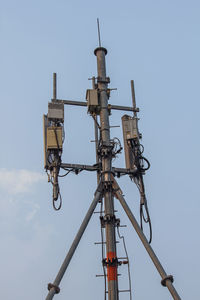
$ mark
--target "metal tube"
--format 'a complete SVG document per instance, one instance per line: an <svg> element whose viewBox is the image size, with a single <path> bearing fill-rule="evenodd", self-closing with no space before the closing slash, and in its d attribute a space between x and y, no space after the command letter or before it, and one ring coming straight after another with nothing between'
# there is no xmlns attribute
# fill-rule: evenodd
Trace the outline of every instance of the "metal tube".
<svg viewBox="0 0 200 300"><path fill-rule="evenodd" d="M63 103L64 105L68 105L81 106L85 107L87 106L87 102L79 101L70 100L58 99L52 99L53 102ZM139 112L139 108L136 108L134 109L131 107L124 106L114 105L109 104L108 107L109 111L110 109L115 110L130 111L134 111Z"/></svg>
<svg viewBox="0 0 200 300"><path fill-rule="evenodd" d="M118 300L118 289L117 266L116 239L115 234L115 226L114 205L114 201L113 197L111 176L112 166L112 146L110 140L110 132L109 117L108 100L107 85L106 70L105 57L107 50L102 47L98 47L94 52L97 57L98 84L98 88L100 95L100 119L102 147L101 155L102 161L102 173L104 185L104 202L105 214L104 216L105 220L113 220L112 222L108 221L105 221L106 241L106 250L107 256L106 260L107 264L107 271L108 293L108 300Z"/></svg>
<svg viewBox="0 0 200 300"><path fill-rule="evenodd" d="M87 106L87 102L79 101L70 100L56 99L55 102L53 98L52 100L54 102L59 103L63 103L65 105L71 105L78 106L82 106L86 107Z"/></svg>
<svg viewBox="0 0 200 300"><path fill-rule="evenodd" d="M57 97L57 77L56 79L57 75L56 73L53 73L53 99L56 99Z"/></svg>
<svg viewBox="0 0 200 300"><path fill-rule="evenodd" d="M95 143L96 159L96 164L100 163L99 162L98 146L99 140L98 132L97 119L97 115L94 115L94 125L95 139ZM92 80L92 85L93 89L97 88L95 86L95 78L93 75ZM99 170L97 170L97 184L99 184L100 178ZM98 24L99 26L99 23Z"/></svg>
<svg viewBox="0 0 200 300"><path fill-rule="evenodd" d="M112 108L110 109L119 110L128 111L132 111L139 112L139 108L134 108L134 109L131 107L124 106L114 105L110 105L108 106Z"/></svg>
<svg viewBox="0 0 200 300"><path fill-rule="evenodd" d="M134 116L137 117L137 112L135 111L136 107L135 93L134 86L134 82L135 81L131 80L131 87L132 101L134 113Z"/></svg>
<svg viewBox="0 0 200 300"><path fill-rule="evenodd" d="M173 285L170 279L167 279L167 274L161 264L158 258L152 248L148 242L138 223L130 209L124 198L120 189L119 188L116 192L116 197L120 202L122 206L139 237L150 257L155 266L159 273L163 281L164 279L166 283L166 285L172 296L174 300L181 300L181 299ZM115 180L115 185L119 187L116 182Z"/></svg>
<svg viewBox="0 0 200 300"><path fill-rule="evenodd" d="M57 275L49 292L46 298L46 300L52 300L56 292L56 287L58 287L63 277L77 247L85 230L94 211L96 207L96 206L101 198L101 183L100 183L95 193L94 199L92 202L86 215L75 238L61 267Z"/></svg>
<svg viewBox="0 0 200 300"><path fill-rule="evenodd" d="M97 117L95 114L94 119L94 124L95 138L95 142L96 158L96 162L97 166L99 164L99 160L98 147L99 140L98 127L96 123L97 121ZM97 184L99 184L100 178L100 174L98 169L97 171Z"/></svg>

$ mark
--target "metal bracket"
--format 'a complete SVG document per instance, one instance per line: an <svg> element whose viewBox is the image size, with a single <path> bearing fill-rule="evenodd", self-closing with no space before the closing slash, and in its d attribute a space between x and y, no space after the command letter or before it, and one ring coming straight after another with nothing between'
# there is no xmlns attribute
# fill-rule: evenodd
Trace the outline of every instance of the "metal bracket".
<svg viewBox="0 0 200 300"><path fill-rule="evenodd" d="M103 78L98 76L97 78L97 82L100 83L104 83L109 84L110 82L110 78L109 77Z"/></svg>
<svg viewBox="0 0 200 300"><path fill-rule="evenodd" d="M54 289L56 294L59 294L60 292L60 288L57 286L51 283L48 284L48 288L49 292L52 288Z"/></svg>
<svg viewBox="0 0 200 300"><path fill-rule="evenodd" d="M162 286L166 287L166 281L169 280L172 284L174 281L174 279L172 275L169 275L167 276L163 279L161 281Z"/></svg>
<svg viewBox="0 0 200 300"><path fill-rule="evenodd" d="M119 262L116 256L115 258L109 259L104 259L102 260L102 264L107 267L108 266L115 266L119 265Z"/></svg>
<svg viewBox="0 0 200 300"><path fill-rule="evenodd" d="M120 224L120 219L115 217L115 215L106 215L104 216L100 216L101 227L104 228L105 228L105 224L112 224L116 226L119 226Z"/></svg>

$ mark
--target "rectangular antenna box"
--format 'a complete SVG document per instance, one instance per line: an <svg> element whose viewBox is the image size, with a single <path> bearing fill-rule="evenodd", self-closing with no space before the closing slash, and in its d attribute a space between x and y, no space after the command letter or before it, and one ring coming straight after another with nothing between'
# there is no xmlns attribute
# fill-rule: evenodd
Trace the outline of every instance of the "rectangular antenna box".
<svg viewBox="0 0 200 300"><path fill-rule="evenodd" d="M129 116L128 115L124 115L122 118L122 122L124 138L128 140L138 138L138 139L140 138L140 134L139 134L137 122L138 122L138 118Z"/></svg>
<svg viewBox="0 0 200 300"><path fill-rule="evenodd" d="M63 130L62 132L62 127L48 127L47 130L47 150L56 149L62 149L62 136Z"/></svg>
<svg viewBox="0 0 200 300"><path fill-rule="evenodd" d="M47 115L43 115L43 132L44 148L44 168L46 168L47 164L47 147L46 143L47 139L47 129L49 124L47 123L49 123L48 120Z"/></svg>
<svg viewBox="0 0 200 300"><path fill-rule="evenodd" d="M99 113L100 111L99 101L98 96L98 91L95 89L88 89L86 93L86 97L88 109L88 112L93 113Z"/></svg>
<svg viewBox="0 0 200 300"><path fill-rule="evenodd" d="M127 115L125 115L122 118L123 137L124 139L124 148L125 160L126 168L129 169L134 169L135 166L134 165L135 160L134 155L129 142L132 139L134 139L138 137L137 122L138 119Z"/></svg>
<svg viewBox="0 0 200 300"><path fill-rule="evenodd" d="M49 102L48 105L48 119L51 120L55 120L59 121L63 123L64 121L64 104L62 103L55 103Z"/></svg>

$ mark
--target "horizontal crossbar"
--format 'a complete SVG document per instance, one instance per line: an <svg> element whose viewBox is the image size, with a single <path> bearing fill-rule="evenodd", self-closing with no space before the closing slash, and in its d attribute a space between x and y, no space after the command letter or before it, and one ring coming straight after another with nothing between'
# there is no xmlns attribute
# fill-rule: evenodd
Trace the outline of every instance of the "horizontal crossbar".
<svg viewBox="0 0 200 300"><path fill-rule="evenodd" d="M52 99L52 102L56 103L60 103L59 102L64 104L67 105L81 106L85 107L87 106L87 102L80 101L68 100L56 99ZM108 107L110 109L117 110L128 111L139 112L139 108L135 108L126 106L113 105L109 104Z"/></svg>
<svg viewBox="0 0 200 300"><path fill-rule="evenodd" d="M66 169L71 169L75 171L77 170L78 171L86 170L87 171L99 171L101 170L100 165L91 165L75 164L65 163L61 163L61 168ZM112 171L115 175L122 174L129 174L133 175L137 173L137 169L133 169L117 168L113 167L112 170Z"/></svg>

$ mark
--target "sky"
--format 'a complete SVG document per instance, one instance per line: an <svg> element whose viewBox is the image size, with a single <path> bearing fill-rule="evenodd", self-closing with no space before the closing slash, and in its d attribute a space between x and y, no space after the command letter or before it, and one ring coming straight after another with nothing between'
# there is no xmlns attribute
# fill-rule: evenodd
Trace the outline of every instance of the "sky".
<svg viewBox="0 0 200 300"><path fill-rule="evenodd" d="M139 118L139 128L143 137L144 153L152 165L144 179L153 229L153 237L152 246L167 273L174 275L174 285L182 299L199 299L200 267L199 259L200 241L198 233L200 212L199 193L199 153L200 149L199 128L200 91L199 87L200 69L199 1L162 0L124 1L81 1L47 0L40 1L8 0L1 3L0 16L1 45L0 50L1 70L0 74L1 90L1 115L0 122L2 139L0 153L0 266L1 297L5 300L17 299L24 300L46 299L47 291L47 284L53 281L93 198L96 187L96 176L92 173L70 174L59 181L64 204L59 212L54 211L52 205L52 188L44 171L42 114L47 113L48 103L52 96L52 73L57 72L58 98L84 101L87 88L91 88L90 77L97 75L96 58L93 53L98 44L96 18L100 19L102 45L109 51L106 57L107 73L111 80L110 88L117 88L111 95L109 103L119 105L131 105L130 79L134 79L137 105L140 109ZM61 294L54 296L57 300L86 298L99 300L104 298L104 286L102 277L96 279L96 274L102 274L101 259L101 246L93 244L100 241L100 227L98 214L94 214L61 283ZM119 203L115 199L116 215L126 227L121 229L121 234L125 236L130 262L133 299L172 299L167 289L161 286L160 277L152 263ZM87 113L87 109L82 107L65 107L65 131L66 135L62 159L63 162L95 164L95 156L93 120ZM136 187L128 177L122 177L118 181L128 203L137 219L139 219L139 196ZM128 289L127 269L124 265L120 270L119 285L120 289ZM122 112L113 111L109 121L112 126L121 125ZM111 137L119 137L122 143L122 127L111 128ZM117 167L125 167L123 152L112 164ZM124 255L121 241L117 247L118 255ZM129 299L129 295L121 292L120 300ZM148 235L147 227L144 233Z"/></svg>

